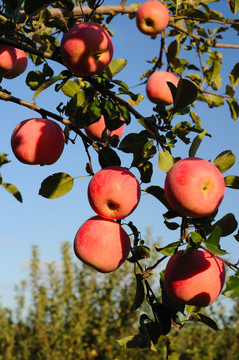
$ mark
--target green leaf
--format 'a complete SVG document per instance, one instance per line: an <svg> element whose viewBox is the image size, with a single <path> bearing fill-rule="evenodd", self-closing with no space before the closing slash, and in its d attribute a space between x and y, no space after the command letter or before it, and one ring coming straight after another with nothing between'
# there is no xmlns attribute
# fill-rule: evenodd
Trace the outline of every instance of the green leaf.
<svg viewBox="0 0 239 360"><path fill-rule="evenodd" d="M162 254L166 256L172 256L175 252L175 251L178 247L180 245L180 241L176 241L178 242L173 242L169 244L164 247L157 247L157 246L155 247L156 251L161 253Z"/></svg>
<svg viewBox="0 0 239 360"><path fill-rule="evenodd" d="M69 80L64 83L65 84L61 87L61 91L67 96L71 98L80 91L80 88L79 83L78 85L76 81Z"/></svg>
<svg viewBox="0 0 239 360"><path fill-rule="evenodd" d="M222 106L224 103L224 101L222 97L212 94L207 95L205 94L198 94L197 99L197 100L205 102L208 104L209 108L218 107Z"/></svg>
<svg viewBox="0 0 239 360"><path fill-rule="evenodd" d="M45 76L38 70L36 71L31 71L27 74L26 81L27 86L29 86L31 90L35 90L43 84L45 80Z"/></svg>
<svg viewBox="0 0 239 360"><path fill-rule="evenodd" d="M158 163L158 167L163 171L166 173L169 171L174 164L175 162L175 160L172 155L168 152L159 152Z"/></svg>
<svg viewBox="0 0 239 360"><path fill-rule="evenodd" d="M230 110L232 119L236 121L238 120L239 114L239 105L237 100L233 98L231 98L226 100Z"/></svg>
<svg viewBox="0 0 239 360"><path fill-rule="evenodd" d="M201 313L196 313L198 314L192 314L189 319L194 321L198 321L201 322L216 331L218 331L219 330L217 325L215 321L211 318Z"/></svg>
<svg viewBox="0 0 239 360"><path fill-rule="evenodd" d="M69 175L66 173L59 172L52 175L43 180L39 191L39 195L49 199L54 199L62 196L66 194L72 189L74 181L74 178Z"/></svg>
<svg viewBox="0 0 239 360"><path fill-rule="evenodd" d="M223 237L227 236L231 234L237 229L238 223L234 215L235 214L229 213L219 220L214 224L213 229L217 226L219 226L220 227L222 231L221 236Z"/></svg>
<svg viewBox="0 0 239 360"><path fill-rule="evenodd" d="M172 209L168 203L168 202L166 198L164 189L159 186L155 186L153 185L145 189L145 193L146 192L152 195L160 201L168 210L172 210Z"/></svg>
<svg viewBox="0 0 239 360"><path fill-rule="evenodd" d="M136 292L134 300L130 310L135 311L133 310L137 310L140 307L143 302L145 298L145 291L143 282L143 278L141 274L136 274Z"/></svg>
<svg viewBox="0 0 239 360"><path fill-rule="evenodd" d="M234 276L230 276L227 278L225 290L221 293L224 295L231 298L235 298L239 297L239 278Z"/></svg>
<svg viewBox="0 0 239 360"><path fill-rule="evenodd" d="M130 94L129 92L129 94L131 97L131 99L129 99L128 98L127 103L132 106L137 106L144 98L145 97L141 94L140 93L133 97L131 92Z"/></svg>
<svg viewBox="0 0 239 360"><path fill-rule="evenodd" d="M198 243L203 241L203 239L199 233L195 232L191 232L190 236L193 242L194 243Z"/></svg>
<svg viewBox="0 0 239 360"><path fill-rule="evenodd" d="M229 176L224 177L225 185L227 187L229 187L235 189L239 189L239 176L231 175L227 175Z"/></svg>
<svg viewBox="0 0 239 360"><path fill-rule="evenodd" d="M222 173L226 172L229 169L233 166L236 160L236 158L234 154L233 154L231 150L226 150L221 153L214 159L214 163L215 165L220 171Z"/></svg>
<svg viewBox="0 0 239 360"><path fill-rule="evenodd" d="M113 165L120 166L121 164L121 160L117 154L114 150L108 147L102 147L98 153L99 162L102 168Z"/></svg>
<svg viewBox="0 0 239 360"><path fill-rule="evenodd" d="M150 258L150 249L148 247L141 245L137 246L134 246L132 250L133 254L130 258L126 259L130 262L133 263L140 260L147 258Z"/></svg>
<svg viewBox="0 0 239 360"><path fill-rule="evenodd" d="M128 60L119 58L120 59L113 59L110 63L107 69L106 70L107 75L112 78L114 76L120 72L127 64L127 61Z"/></svg>
<svg viewBox="0 0 239 360"><path fill-rule="evenodd" d="M151 179L153 172L153 167L151 162L149 161L144 161L142 162L136 166L138 169L140 173L140 180L144 183L148 183L152 180ZM133 167L133 164L132 165Z"/></svg>
<svg viewBox="0 0 239 360"><path fill-rule="evenodd" d="M239 0L228 0L228 4L230 9L232 13L236 15L239 10Z"/></svg>
<svg viewBox="0 0 239 360"><path fill-rule="evenodd" d="M9 163L11 161L7 159L7 154L1 153L0 154L0 167L5 164Z"/></svg>
<svg viewBox="0 0 239 360"><path fill-rule="evenodd" d="M164 222L168 229L173 230L175 230L179 228L180 226L178 223L174 222L170 222L166 220Z"/></svg>
<svg viewBox="0 0 239 360"><path fill-rule="evenodd" d="M201 133L196 136L192 142L192 143L189 150L189 157L193 157L195 156L198 149L205 135L206 133L207 135L207 131L205 128Z"/></svg>
<svg viewBox="0 0 239 360"><path fill-rule="evenodd" d="M60 74L61 75L51 77L51 78L46 81L41 85L39 86L33 96L33 100L35 100L40 93L45 90L53 84L60 80L62 80L62 75Z"/></svg>
<svg viewBox="0 0 239 360"><path fill-rule="evenodd" d="M138 151L138 149L143 147L148 140L146 137L141 135L137 133L132 133L125 136L120 143L118 147L118 149L126 153L133 153L137 151Z"/></svg>
<svg viewBox="0 0 239 360"><path fill-rule="evenodd" d="M11 194L20 202L22 202L22 198L21 194L15 185L14 185L7 183L1 183L1 186L5 189Z"/></svg>
<svg viewBox="0 0 239 360"><path fill-rule="evenodd" d="M212 232L206 240L204 240L204 242L208 250L213 252L214 253L219 255L223 255L227 254L227 252L223 250L221 250L219 244L222 232L222 229L218 226L216 226Z"/></svg>
<svg viewBox="0 0 239 360"><path fill-rule="evenodd" d="M236 63L231 72L229 75L230 82L233 88L233 89L237 86L239 85L239 62L237 63ZM238 4L238 10L239 8L239 0L237 0Z"/></svg>
<svg viewBox="0 0 239 360"><path fill-rule="evenodd" d="M170 360L179 360L179 357L175 348L171 341L167 338L166 342L167 358L165 359Z"/></svg>
<svg viewBox="0 0 239 360"><path fill-rule="evenodd" d="M190 116L195 124L201 127L202 123L200 118L195 112L191 110L190 112Z"/></svg>

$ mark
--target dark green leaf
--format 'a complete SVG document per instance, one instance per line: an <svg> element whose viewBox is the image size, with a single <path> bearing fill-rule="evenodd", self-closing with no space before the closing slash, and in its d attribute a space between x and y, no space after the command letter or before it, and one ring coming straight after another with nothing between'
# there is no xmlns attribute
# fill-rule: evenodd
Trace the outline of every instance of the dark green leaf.
<svg viewBox="0 0 239 360"><path fill-rule="evenodd" d="M41 72L37 70L38 71L30 71L27 75L26 79L26 83L30 88L31 90L35 90L43 84L45 80L45 76Z"/></svg>
<svg viewBox="0 0 239 360"><path fill-rule="evenodd" d="M216 331L218 331L219 330L217 325L215 321L211 318L201 313L199 313L191 315L190 320L197 321L201 322Z"/></svg>
<svg viewBox="0 0 239 360"><path fill-rule="evenodd" d="M231 298L238 298L239 296L239 278L234 276L230 276L227 278L225 290L223 291L223 295L224 295Z"/></svg>
<svg viewBox="0 0 239 360"><path fill-rule="evenodd" d="M72 189L74 181L74 178L69 175L66 173L59 172L52 175L43 180L39 191L39 195L49 199L54 199L62 196L66 194Z"/></svg>
<svg viewBox="0 0 239 360"><path fill-rule="evenodd" d="M171 210L171 208L167 201L166 196L165 198L165 193L164 189L159 186L155 186L153 185L145 189L145 193L146 192L152 195L158 199L167 209Z"/></svg>
<svg viewBox="0 0 239 360"><path fill-rule="evenodd" d="M226 187L229 187L235 189L239 189L239 176L231 175L227 175L229 176L224 177L224 179Z"/></svg>
<svg viewBox="0 0 239 360"><path fill-rule="evenodd" d="M136 310L140 307L143 302L145 298L145 292L144 288L143 279L141 274L136 274L136 292L135 297L133 303L131 307L131 310Z"/></svg>
<svg viewBox="0 0 239 360"><path fill-rule="evenodd" d="M151 179L153 172L153 167L151 162L149 161L144 161L137 165L137 167L140 173L140 180L144 183L148 183L152 180ZM133 167L133 164L132 165Z"/></svg>
<svg viewBox="0 0 239 360"><path fill-rule="evenodd" d="M101 148L98 154L99 160L99 162L102 168L109 166L115 165L120 166L121 164L121 160L117 154L114 150L108 147L105 147Z"/></svg>
<svg viewBox="0 0 239 360"><path fill-rule="evenodd" d="M14 185L7 183L1 183L1 186L4 188L10 193L20 202L22 202L22 198L21 194L15 185Z"/></svg>
<svg viewBox="0 0 239 360"><path fill-rule="evenodd" d="M162 335L165 335L169 333L171 329L171 314L167 306L163 304L159 303L154 303L151 305L155 318L156 322L160 325L160 331Z"/></svg>
<svg viewBox="0 0 239 360"><path fill-rule="evenodd" d="M132 133L130 134L125 136L120 143L118 147L118 149L126 153L133 153L136 151L138 151L138 149L143 147L148 140L146 137L141 135L137 133Z"/></svg>
<svg viewBox="0 0 239 360"><path fill-rule="evenodd" d="M132 263L146 258L150 258L150 249L148 247L141 245L137 246L136 246L132 249L133 255L127 260L130 261Z"/></svg>
<svg viewBox="0 0 239 360"><path fill-rule="evenodd" d="M173 230L175 230L179 228L180 226L179 224L174 222L170 222L166 220L164 222L168 229Z"/></svg>
<svg viewBox="0 0 239 360"><path fill-rule="evenodd" d="M197 94L198 93L196 85L191 81L184 78L181 78L178 83L176 95L174 98L174 108L177 109L185 107L191 104L196 100ZM168 84L171 89L171 86L169 82Z"/></svg>
<svg viewBox="0 0 239 360"><path fill-rule="evenodd" d="M215 223L213 227L214 229L217 225L218 226L220 227L222 231L221 236L223 237L227 236L231 234L237 229L238 223L236 219L235 218L234 214L230 213L229 213Z"/></svg>
<svg viewBox="0 0 239 360"><path fill-rule="evenodd" d="M236 160L236 158L234 154L233 154L231 150L226 150L221 153L214 159L214 163L215 165L220 171L222 173L226 172L229 169L233 166Z"/></svg>

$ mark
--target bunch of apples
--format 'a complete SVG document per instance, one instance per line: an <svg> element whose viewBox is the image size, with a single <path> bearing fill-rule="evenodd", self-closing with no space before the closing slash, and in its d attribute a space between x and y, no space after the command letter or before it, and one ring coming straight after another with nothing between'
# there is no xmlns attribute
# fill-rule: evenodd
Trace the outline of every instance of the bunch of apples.
<svg viewBox="0 0 239 360"><path fill-rule="evenodd" d="M89 203L96 215L84 222L76 233L74 241L74 252L80 260L100 272L107 273L115 270L121 266L127 258L131 248L129 236L119 222L131 214L139 204L141 191L137 178L126 168L119 166L109 166L98 171L91 179L88 186L88 197ZM208 161L197 158L187 158L177 161L166 175L165 184L165 196L170 206L182 217L200 218L209 216L217 210L224 196L225 188L224 179L216 166ZM222 261L209 252L197 249L187 256L183 250L177 251L169 260L165 270L165 289L168 296L173 302L199 306L207 306L216 300L222 289L225 279L225 269ZM88 22L86 23L77 23L68 30L63 36L60 49L63 62L66 67L77 76L86 77L100 74L109 64L113 55L113 44L107 31L99 24ZM11 143L14 154L23 163L44 165L54 163L60 156L64 148L65 136L59 125L49 119L30 119L19 123L12 135ZM148 0L138 8L136 15L136 25L143 34L150 36L156 36L165 30L169 22L169 13L165 5L156 0ZM161 102L168 106L174 102L167 82L171 82L177 87L179 78L171 72L165 71L156 71L149 77L146 87L148 99L155 103ZM5 49L4 56L9 59L4 63L0 54L0 69L5 77L12 78L22 71L26 65L17 67L17 61L14 57L14 49ZM103 114L100 119L84 130L92 141L103 141L102 134L106 127ZM120 138L123 134L125 123L121 127L110 133L106 130L108 135L116 135Z"/></svg>

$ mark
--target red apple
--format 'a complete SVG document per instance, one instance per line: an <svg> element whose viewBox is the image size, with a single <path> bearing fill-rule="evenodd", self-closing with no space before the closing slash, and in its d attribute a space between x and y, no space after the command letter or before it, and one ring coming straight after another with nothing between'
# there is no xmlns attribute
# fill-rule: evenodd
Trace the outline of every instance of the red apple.
<svg viewBox="0 0 239 360"><path fill-rule="evenodd" d="M157 0L150 0L143 3L138 9L136 13L136 24L138 28L143 34L151 36L155 36L159 34L167 27L169 20L169 12L166 6Z"/></svg>
<svg viewBox="0 0 239 360"><path fill-rule="evenodd" d="M165 289L168 296L173 302L178 303L192 305L200 307L204 307L210 305L216 300L220 293L224 284L225 278L225 270L224 263L219 259L205 251L195 250L190 255L185 256L183 250L180 250L171 257L166 267L164 278Z"/></svg>
<svg viewBox="0 0 239 360"><path fill-rule="evenodd" d="M100 272L106 273L114 271L122 265L129 255L130 247L130 238L121 225L114 221L102 218L98 216L94 216L83 223L76 234L74 241L74 251L77 257L83 262L94 268Z"/></svg>
<svg viewBox="0 0 239 360"><path fill-rule="evenodd" d="M180 215L195 218L205 217L210 215L217 210L224 196L225 190L225 184L223 176L216 166L210 162L206 160L194 157L182 159L175 163L166 175L165 184L165 195L172 208L177 211Z"/></svg>
<svg viewBox="0 0 239 360"><path fill-rule="evenodd" d="M15 66L9 71L3 75L5 77L3 78L11 79L16 77L23 73L26 70L28 62L27 56L23 50L15 48L17 58Z"/></svg>
<svg viewBox="0 0 239 360"><path fill-rule="evenodd" d="M84 129L87 136L93 141L102 141L102 133L105 129L106 127L104 119L104 118L103 114L98 121L90 125ZM122 126L118 128L115 130L111 131L107 129L107 135L114 136L112 135L117 135L120 139L122 136L124 131L125 125L126 124L122 122Z"/></svg>
<svg viewBox="0 0 239 360"><path fill-rule="evenodd" d="M43 165L49 165L54 163L58 160L62 153L64 148L65 136L60 126L52 120L40 118L32 118L21 122L17 125L12 134L11 141L11 146L14 154L19 161L26 164L34 165L38 164Z"/></svg>
<svg viewBox="0 0 239 360"><path fill-rule="evenodd" d="M140 199L140 186L136 177L126 168L119 166L110 166L98 171L92 178L88 186L88 196L89 202L93 210L100 216L109 219L121 219L126 217L134 211L138 204Z"/></svg>
<svg viewBox="0 0 239 360"><path fill-rule="evenodd" d="M4 44L0 44L0 71L4 74L7 72L11 71L16 64L17 60L16 50L15 48Z"/></svg>
<svg viewBox="0 0 239 360"><path fill-rule="evenodd" d="M146 93L148 98L151 102L156 103L162 102L166 105L170 105L173 104L173 97L167 82L171 82L172 83L177 87L179 80L176 75L175 76L172 72L162 71L156 71L151 74L148 79L146 86Z"/></svg>
<svg viewBox="0 0 239 360"><path fill-rule="evenodd" d="M101 73L109 64L113 55L113 45L110 36L104 27L96 23L90 22L78 23L72 27L63 35L60 48L63 62L66 67L73 73L78 76L90 76Z"/></svg>

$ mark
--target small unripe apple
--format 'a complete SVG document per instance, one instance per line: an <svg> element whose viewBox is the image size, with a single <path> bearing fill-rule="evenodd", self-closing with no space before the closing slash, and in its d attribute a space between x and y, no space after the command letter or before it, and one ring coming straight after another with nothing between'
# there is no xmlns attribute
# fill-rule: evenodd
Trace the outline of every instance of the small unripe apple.
<svg viewBox="0 0 239 360"><path fill-rule="evenodd" d="M106 127L105 122L103 114L97 122L95 122L84 129L85 132L88 137L93 141L102 141L102 134ZM122 122L122 126L118 128L115 130L111 131L107 129L107 135L114 136L112 135L117 135L119 138L119 140L122 136L124 131L125 125L126 124Z"/></svg>
<svg viewBox="0 0 239 360"><path fill-rule="evenodd" d="M12 70L16 64L17 60L16 50L15 48L4 44L0 44L0 71L4 74Z"/></svg>
<svg viewBox="0 0 239 360"><path fill-rule="evenodd" d="M15 48L17 58L15 66L9 71L4 74L4 78L11 79L12 79L18 76L24 72L26 70L28 62L27 56L23 50Z"/></svg>
<svg viewBox="0 0 239 360"><path fill-rule="evenodd" d="M146 86L146 92L148 99L152 102L157 104L157 103L161 102L165 104L165 105L169 105L173 104L173 97L167 82L170 82L177 87L179 80L176 75L175 76L172 72L162 71L154 71L149 77Z"/></svg>
<svg viewBox="0 0 239 360"><path fill-rule="evenodd" d="M93 210L100 216L109 219L121 219L126 217L134 211L140 200L140 186L138 181L134 174L133 174L126 168L119 166L109 166L98 171L91 179L88 186L88 196L89 202Z"/></svg>
<svg viewBox="0 0 239 360"><path fill-rule="evenodd" d="M225 280L225 270L224 263L216 257L205 251L195 250L189 255L185 256L183 250L180 250L171 257L166 266L164 278L165 289L168 296L173 302L178 303L191 305L199 307L204 307L212 304L218 297L223 287Z"/></svg>
<svg viewBox="0 0 239 360"><path fill-rule="evenodd" d="M130 238L120 224L112 220L105 219L98 216L94 216L83 223L77 232L74 241L74 251L77 257L83 262L94 268L100 272L105 273L112 272L121 266L128 257L130 249Z"/></svg>
<svg viewBox="0 0 239 360"><path fill-rule="evenodd" d="M111 38L106 29L97 23L89 22L78 23L72 27L63 35L60 48L62 59L65 66L73 73L78 76L90 76L101 73L109 64L113 55L113 46Z"/></svg>
<svg viewBox="0 0 239 360"><path fill-rule="evenodd" d="M143 3L138 9L136 13L136 24L138 28L143 34L151 36L155 36L159 34L167 27L169 20L169 12L166 6L160 2L156 0L150 0Z"/></svg>
<svg viewBox="0 0 239 360"><path fill-rule="evenodd" d="M62 153L64 148L65 136L60 126L52 120L40 118L34 118L21 121L14 130L11 137L11 146L14 154L19 161L26 164L34 165L38 164L43 165L49 165L54 163L58 160Z"/></svg>
<svg viewBox="0 0 239 360"><path fill-rule="evenodd" d="M217 210L224 196L225 190L225 181L219 169L212 163L206 160L195 157L182 159L175 163L166 175L165 182L165 195L172 208L177 211L180 215L195 218L205 217L210 215Z"/></svg>

